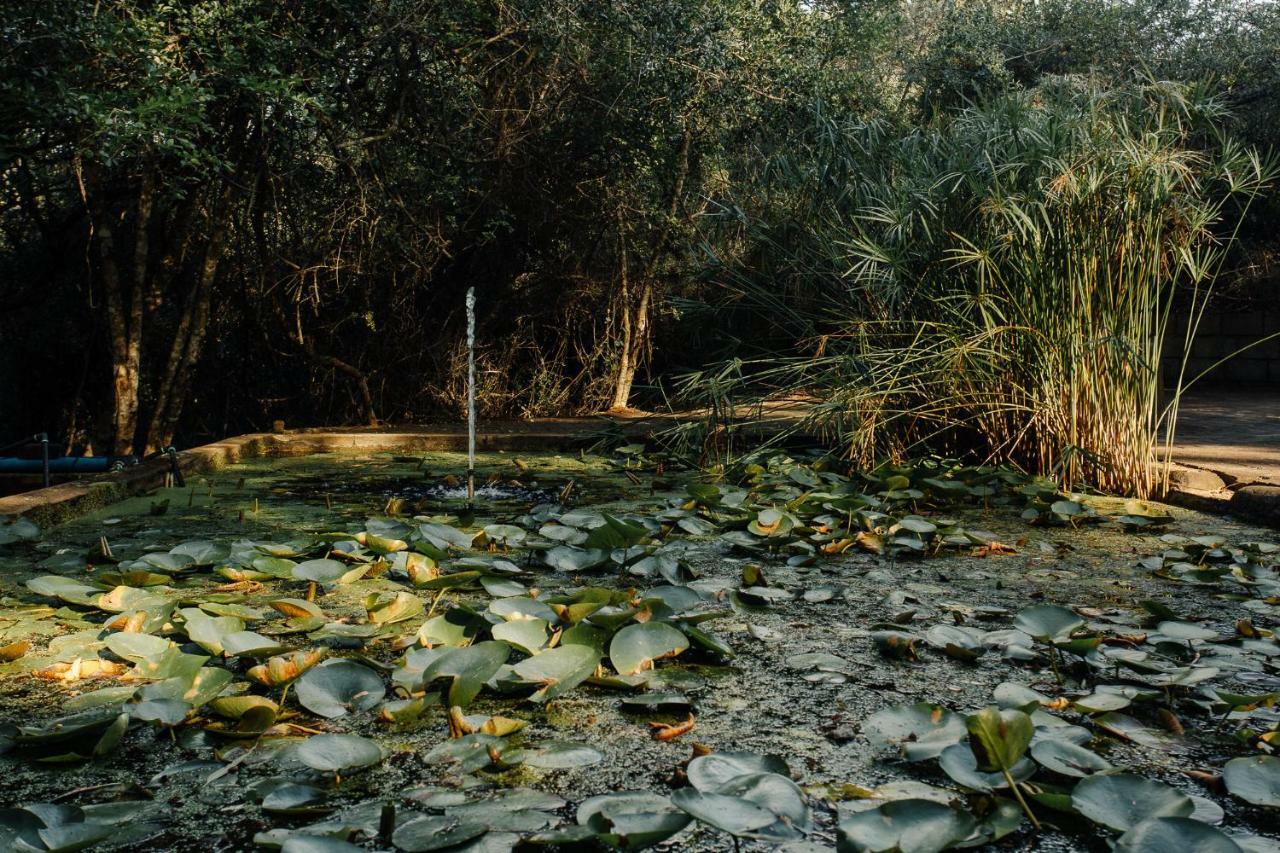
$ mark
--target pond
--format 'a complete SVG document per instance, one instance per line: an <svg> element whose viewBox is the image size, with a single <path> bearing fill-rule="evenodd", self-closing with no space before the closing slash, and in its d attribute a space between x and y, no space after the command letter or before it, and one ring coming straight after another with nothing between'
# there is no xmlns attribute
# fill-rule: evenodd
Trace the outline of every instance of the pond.
<svg viewBox="0 0 1280 853"><path fill-rule="evenodd" d="M631 445L600 453L482 454L477 477L508 497L469 508L454 496L463 455L333 455L247 461L41 531L23 522L0 524L0 744L8 811L0 812L0 847L23 849L511 850L650 846L684 850L938 850L948 846L1099 851L1118 838L1122 849L1275 850L1280 787L1278 720L1280 582L1274 533L1181 509L1070 495L1012 472L935 460L859 473L817 454L767 455L719 479Z"/></svg>

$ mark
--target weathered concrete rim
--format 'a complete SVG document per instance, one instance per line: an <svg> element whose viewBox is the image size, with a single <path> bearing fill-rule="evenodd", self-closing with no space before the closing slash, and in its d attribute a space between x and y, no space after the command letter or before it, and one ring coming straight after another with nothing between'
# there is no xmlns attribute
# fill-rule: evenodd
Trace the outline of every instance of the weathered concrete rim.
<svg viewBox="0 0 1280 853"><path fill-rule="evenodd" d="M299 456L321 453L344 453L466 451L467 436L464 427L450 425L424 428L305 429L274 433L254 433L237 436L178 452L178 464L183 475L195 475L221 469L244 459ZM22 515L41 525L54 524L163 485L172 467L169 458L155 458L118 472L0 498L0 516ZM646 420L617 421L610 418L585 418L509 424L487 424L477 439L477 448L482 451L548 450L581 448L597 440L602 430L618 424L628 434L639 434L654 425Z"/></svg>

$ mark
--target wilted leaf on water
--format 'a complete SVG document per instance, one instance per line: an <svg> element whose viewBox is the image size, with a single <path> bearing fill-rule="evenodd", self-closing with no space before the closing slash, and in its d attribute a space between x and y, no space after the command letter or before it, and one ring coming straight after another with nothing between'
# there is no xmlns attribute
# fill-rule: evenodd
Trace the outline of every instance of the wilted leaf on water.
<svg viewBox="0 0 1280 853"><path fill-rule="evenodd" d="M281 687L291 682L325 658L327 651L322 648L290 652L285 655L270 658L264 663L251 668L246 672L250 678L268 687Z"/></svg>
<svg viewBox="0 0 1280 853"><path fill-rule="evenodd" d="M386 625L408 620L420 615L425 611L422 600L408 591L401 591L387 598L375 595L366 600L366 608L369 621L376 625Z"/></svg>

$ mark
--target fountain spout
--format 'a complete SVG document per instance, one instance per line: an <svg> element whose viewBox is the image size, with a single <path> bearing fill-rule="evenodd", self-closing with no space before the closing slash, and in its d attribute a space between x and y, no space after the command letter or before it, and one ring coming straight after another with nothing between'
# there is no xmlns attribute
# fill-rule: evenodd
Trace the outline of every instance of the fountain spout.
<svg viewBox="0 0 1280 853"><path fill-rule="evenodd" d="M475 358L474 354L475 332L475 290L472 286L466 293L468 367L467 396L468 424L467 500L470 504L475 498L476 415L475 396Z"/></svg>

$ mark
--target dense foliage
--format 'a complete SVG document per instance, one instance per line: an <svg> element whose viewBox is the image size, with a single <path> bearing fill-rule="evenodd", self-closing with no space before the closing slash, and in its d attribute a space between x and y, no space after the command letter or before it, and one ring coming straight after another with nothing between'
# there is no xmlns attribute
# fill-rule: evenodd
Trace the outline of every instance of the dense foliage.
<svg viewBox="0 0 1280 853"><path fill-rule="evenodd" d="M874 295L866 287L866 212L855 207L870 180L905 205L947 166L924 149L966 144L971 162L1019 153L991 138L963 141L994 110L1040 111L1043 92L1084 89L1091 104L1132 97L1136 79L1181 81L1178 98L1214 106L1176 119L1177 155L1196 165L1186 184L1209 217L1188 245L1221 247L1238 223L1241 242L1227 248L1225 281L1265 293L1277 203L1249 150L1266 150L1279 111L1280 23L1273 7L1239 0L1053 0L1033 3L751 2L719 0L507 4L498 0L352 0L189 2L60 0L37 4L6 2L0 49L0 337L0 393L22 405L0 408L0 435L48 430L69 448L133 453L200 437L288 423L419 420L458 411L462 294L472 285L480 292L481 405L488 416L572 413L625 405L660 379L743 353L792 355L814 329L792 329L784 319L832 288L861 294L849 307L878 320L908 288L938 305L982 277L971 268L953 279L921 256L952 251L941 234L975 245L995 234L961 213L938 221L918 210L910 250L925 267L900 266L897 283ZM1235 161L1254 163L1247 214L1209 176ZM736 299L745 278L786 300L763 316ZM1140 124L1105 133L1119 149L1149 129ZM865 158L841 159L855 143L871 146ZM1050 467L1067 446L1053 432Z"/></svg>

